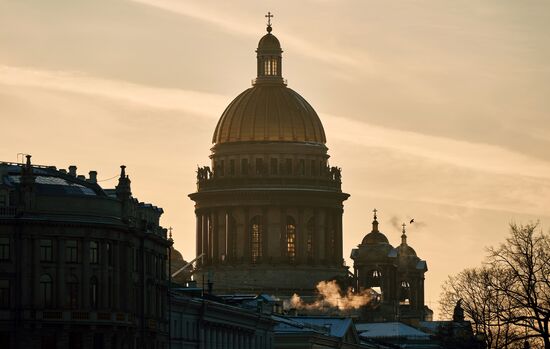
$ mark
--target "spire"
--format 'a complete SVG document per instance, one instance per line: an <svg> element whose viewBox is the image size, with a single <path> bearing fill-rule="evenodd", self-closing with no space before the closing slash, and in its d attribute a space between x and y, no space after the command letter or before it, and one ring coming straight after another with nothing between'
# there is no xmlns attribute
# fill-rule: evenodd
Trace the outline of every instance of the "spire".
<svg viewBox="0 0 550 349"><path fill-rule="evenodd" d="M407 245L407 241L406 230L406 225L404 222L402 225L403 229L402 227L402 233L401 237L402 241L402 245Z"/></svg>
<svg viewBox="0 0 550 349"><path fill-rule="evenodd" d="M378 227L377 214L378 210L375 208L373 211L374 215L374 219L372 223L373 227L372 230L374 232L378 232Z"/></svg>
<svg viewBox="0 0 550 349"><path fill-rule="evenodd" d="M268 19L267 24L267 33L260 40L256 51L257 55L257 77L254 82L253 85L262 84L284 84L284 81L282 77L282 51L279 40L272 34L272 25L271 20L274 16L269 12L264 16Z"/></svg>

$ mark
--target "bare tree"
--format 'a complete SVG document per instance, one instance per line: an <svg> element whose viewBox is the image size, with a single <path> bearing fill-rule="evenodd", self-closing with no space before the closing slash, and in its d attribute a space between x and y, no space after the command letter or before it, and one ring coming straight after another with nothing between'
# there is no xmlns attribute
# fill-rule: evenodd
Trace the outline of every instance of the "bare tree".
<svg viewBox="0 0 550 349"><path fill-rule="evenodd" d="M491 280L490 287L495 292L503 295L507 306L499 314L499 320L507 325L511 325L523 329L521 338L526 340L533 339L542 341L544 349L550 349L549 325L550 321L550 237L542 232L537 233L538 222L533 224L523 225L511 224L511 236L502 244L496 248L490 248L487 265L498 272L500 277Z"/></svg>
<svg viewBox="0 0 550 349"><path fill-rule="evenodd" d="M497 248L489 248L486 262L480 268L466 269L454 276L450 276L443 286L443 291L440 298L440 307L442 314L451 317L454 306L459 299L463 299L463 307L466 318L473 322L475 334L483 334L488 348L514 348L522 346L529 340L531 347L550 349L549 327L550 317L550 237L542 232L536 233L538 224L519 225L511 224L509 238Z"/></svg>
<svg viewBox="0 0 550 349"><path fill-rule="evenodd" d="M466 319L472 322L474 333L479 336L483 337L487 348L500 348L505 347L517 337L517 332L512 329L510 325L501 323L499 314L505 302L504 298L502 294L498 295L492 290L490 286L499 275L494 270L484 267L466 269L454 276L450 276L448 280L443 284L443 291L440 298L440 310L442 314L448 318L452 318L455 306L458 301L462 298L462 305Z"/></svg>

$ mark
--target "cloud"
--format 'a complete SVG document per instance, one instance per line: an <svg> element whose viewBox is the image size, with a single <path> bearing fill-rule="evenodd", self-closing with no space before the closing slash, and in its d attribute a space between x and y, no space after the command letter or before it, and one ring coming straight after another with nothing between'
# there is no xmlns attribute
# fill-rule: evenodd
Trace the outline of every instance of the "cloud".
<svg viewBox="0 0 550 349"><path fill-rule="evenodd" d="M329 136L345 142L365 147L386 148L396 150L400 152L456 166L490 173L550 179L550 163L533 157L492 145L457 140L407 131L397 130L368 124L363 122L325 114L321 114L325 128L332 130Z"/></svg>
<svg viewBox="0 0 550 349"><path fill-rule="evenodd" d="M78 72L39 70L8 66L0 66L0 84L15 86L21 86L47 89L95 96L115 100L129 104L158 109L179 111L214 119L220 115L228 102L228 97L220 95L195 91L153 87L116 80L112 80L94 77Z"/></svg>
<svg viewBox="0 0 550 349"><path fill-rule="evenodd" d="M212 6L198 5L194 2L183 2L179 0L129 0L138 3L150 6L196 19L210 23L230 32L246 36L252 36L256 37L258 34L258 26L235 16L230 16L225 12L221 12L218 6ZM311 44L311 41L299 38L295 33L288 33L283 30L277 29L277 33L285 37L284 45L289 47L293 50L307 56L335 66L339 66L344 65L351 68L360 68L365 69L369 66L367 57L363 57L361 63L347 55L335 53L325 46L321 47Z"/></svg>

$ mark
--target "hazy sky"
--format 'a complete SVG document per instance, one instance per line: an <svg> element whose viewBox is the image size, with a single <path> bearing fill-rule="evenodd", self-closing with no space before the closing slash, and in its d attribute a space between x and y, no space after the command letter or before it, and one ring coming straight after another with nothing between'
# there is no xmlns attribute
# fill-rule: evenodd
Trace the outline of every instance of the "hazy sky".
<svg viewBox="0 0 550 349"><path fill-rule="evenodd" d="M119 164L127 164L134 194L140 199L165 208L162 225L174 227L176 246L188 260L195 254L193 204L186 195L195 190L195 166L208 164L211 136L224 107L255 78L255 47L265 31L265 12L275 13L273 32L283 44L283 73L289 84L313 105L324 123L332 164L343 167L343 189L352 196L344 205L344 256L371 230L371 209L379 208L380 228L395 246L401 240L397 225L413 217L418 223L410 227L408 242L428 264L426 300L435 311L441 284L448 274L481 263L486 246L502 242L510 222L526 223L540 218L543 229L549 231L550 219L550 1L457 1L453 0L411 1L341 1L321 0L299 1L67 0L0 0L0 117L3 125L0 160L17 161L17 152L31 153L35 162L64 168L76 164L81 175L97 169L99 180L116 176ZM102 182L103 187L114 187L116 180Z"/></svg>

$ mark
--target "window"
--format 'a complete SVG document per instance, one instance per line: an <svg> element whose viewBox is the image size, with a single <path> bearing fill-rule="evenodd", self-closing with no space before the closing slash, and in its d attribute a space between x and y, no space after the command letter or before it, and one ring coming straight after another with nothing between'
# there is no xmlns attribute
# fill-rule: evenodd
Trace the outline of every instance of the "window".
<svg viewBox="0 0 550 349"><path fill-rule="evenodd" d="M132 248L133 260L133 268L134 272L137 272L139 267L138 250L137 252L136 248Z"/></svg>
<svg viewBox="0 0 550 349"><path fill-rule="evenodd" d="M48 308L53 306L52 301L53 301L52 284L52 279L49 275L45 274L41 276L40 281L40 290L41 302L43 307Z"/></svg>
<svg viewBox="0 0 550 349"><path fill-rule="evenodd" d="M77 263L78 261L78 242L75 240L67 240L66 243L65 256L67 264L68 263Z"/></svg>
<svg viewBox="0 0 550 349"><path fill-rule="evenodd" d="M311 176L316 176L317 174L317 167L316 162L315 160L311 160L310 167L310 172Z"/></svg>
<svg viewBox="0 0 550 349"><path fill-rule="evenodd" d="M90 280L90 292L89 290L90 296L90 306L93 310L98 308L98 283L97 279L94 275Z"/></svg>
<svg viewBox="0 0 550 349"><path fill-rule="evenodd" d="M262 217L256 216L251 220L250 231L251 253L251 258L253 263L257 262L261 259L262 255Z"/></svg>
<svg viewBox="0 0 550 349"><path fill-rule="evenodd" d="M50 239L41 239L40 242L40 260L43 262L52 262L53 260L53 241Z"/></svg>
<svg viewBox="0 0 550 349"><path fill-rule="evenodd" d="M234 259L236 257L237 253L236 222L234 218L230 215L227 215L226 219L228 220L226 221L227 227L227 249L226 253L230 259Z"/></svg>
<svg viewBox="0 0 550 349"><path fill-rule="evenodd" d="M3 308L5 309L10 307L10 285L9 280L0 280L0 309Z"/></svg>
<svg viewBox="0 0 550 349"><path fill-rule="evenodd" d="M220 160L219 170L219 174L220 176L224 176L225 174L225 162L224 160Z"/></svg>
<svg viewBox="0 0 550 349"><path fill-rule="evenodd" d="M230 159L230 175L233 176L235 175L235 161L234 159Z"/></svg>
<svg viewBox="0 0 550 349"><path fill-rule="evenodd" d="M110 275L107 280L107 304L108 308L112 308L113 304L113 291L112 278Z"/></svg>
<svg viewBox="0 0 550 349"><path fill-rule="evenodd" d="M305 167L305 161L304 159L300 159L299 162L299 168L298 173L303 176L304 175L305 175L306 168Z"/></svg>
<svg viewBox="0 0 550 349"><path fill-rule="evenodd" d="M314 242L315 222L314 217L313 217L308 220L308 222L306 228L307 236L306 247L306 251L308 259L309 259L313 258L314 252Z"/></svg>
<svg viewBox="0 0 550 349"><path fill-rule="evenodd" d="M70 275L67 279L66 288L67 302L67 306L72 309L77 309L79 306L79 284L78 280L75 275Z"/></svg>
<svg viewBox="0 0 550 349"><path fill-rule="evenodd" d="M264 60L264 76L274 76L278 75L278 61L276 57L271 57Z"/></svg>
<svg viewBox="0 0 550 349"><path fill-rule="evenodd" d="M248 175L249 171L249 168L248 159L241 159L241 175Z"/></svg>
<svg viewBox="0 0 550 349"><path fill-rule="evenodd" d="M292 159L288 158L287 157L285 167L285 171L286 175L292 175Z"/></svg>
<svg viewBox="0 0 550 349"><path fill-rule="evenodd" d="M4 207L8 206L8 195L6 193L2 192L1 194L0 192L0 207Z"/></svg>
<svg viewBox="0 0 550 349"><path fill-rule="evenodd" d="M113 264L113 251L111 243L106 243L106 248L107 264L108 266L112 266Z"/></svg>
<svg viewBox="0 0 550 349"><path fill-rule="evenodd" d="M296 226L295 221L291 216L287 216L286 225L286 229L287 251L287 257L288 255L290 261L293 262L295 261L296 253Z"/></svg>
<svg viewBox="0 0 550 349"><path fill-rule="evenodd" d="M270 168L271 175L277 175L278 173L278 159L276 158L271 158L270 163L271 161Z"/></svg>
<svg viewBox="0 0 550 349"><path fill-rule="evenodd" d="M90 244L90 263L95 264L99 263L99 245L97 241L91 241Z"/></svg>
<svg viewBox="0 0 550 349"><path fill-rule="evenodd" d="M262 175L264 172L264 168L263 159L261 158L256 158L256 168L255 168L257 176L258 175Z"/></svg>
<svg viewBox="0 0 550 349"><path fill-rule="evenodd" d="M402 281L400 286L399 299L399 304L402 305L410 305L410 300L411 294L410 285L408 281Z"/></svg>
<svg viewBox="0 0 550 349"><path fill-rule="evenodd" d="M5 261L10 259L10 238L8 237L1 237L0 240L0 261Z"/></svg>

